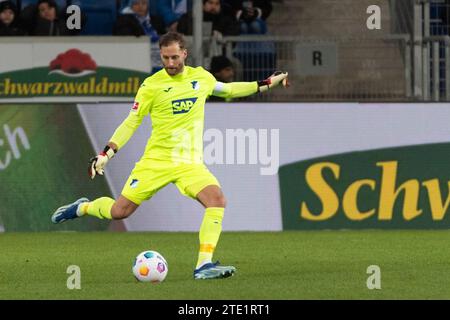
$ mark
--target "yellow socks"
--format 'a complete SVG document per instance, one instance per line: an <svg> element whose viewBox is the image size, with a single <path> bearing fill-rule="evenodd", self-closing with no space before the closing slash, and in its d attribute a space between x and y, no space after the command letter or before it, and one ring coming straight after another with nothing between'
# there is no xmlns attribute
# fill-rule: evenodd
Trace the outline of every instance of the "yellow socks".
<svg viewBox="0 0 450 320"><path fill-rule="evenodd" d="M198 259L196 269L203 265L203 264L211 262L214 250L216 246L219 239L222 228L222 222L224 214L224 208L214 207L209 207L211 208L206 208L204 217L201 225L199 234L200 246Z"/></svg>
<svg viewBox="0 0 450 320"><path fill-rule="evenodd" d="M81 216L87 214L102 219L112 219L111 213L111 209L115 201L114 199L107 197L102 197L90 202L83 203L79 206L77 211L77 215Z"/></svg>

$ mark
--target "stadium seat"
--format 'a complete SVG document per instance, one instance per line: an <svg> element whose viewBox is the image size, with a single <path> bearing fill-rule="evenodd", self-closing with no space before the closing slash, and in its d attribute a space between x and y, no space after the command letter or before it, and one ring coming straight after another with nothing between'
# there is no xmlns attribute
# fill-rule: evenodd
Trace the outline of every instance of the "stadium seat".
<svg viewBox="0 0 450 320"><path fill-rule="evenodd" d="M271 75L276 69L276 63L277 59L275 45L273 42L266 41L264 42L239 42L235 47L233 55L241 62L243 70L243 77L242 81L251 81L264 79Z"/></svg>
<svg viewBox="0 0 450 320"><path fill-rule="evenodd" d="M14 5L16 5L17 8L20 8L20 1L18 0L9 0L12 1ZM0 4L2 1L4 0L0 0Z"/></svg>
<svg viewBox="0 0 450 320"><path fill-rule="evenodd" d="M86 23L81 31L81 35L111 35L113 27L117 17L117 12L116 1L106 0L72 0L71 3L80 6L81 10L86 16Z"/></svg>
<svg viewBox="0 0 450 320"><path fill-rule="evenodd" d="M38 0L17 0L18 3L20 3L20 8L22 9L32 4L37 4ZM59 10L60 10L66 7L68 3L68 0L55 0Z"/></svg>

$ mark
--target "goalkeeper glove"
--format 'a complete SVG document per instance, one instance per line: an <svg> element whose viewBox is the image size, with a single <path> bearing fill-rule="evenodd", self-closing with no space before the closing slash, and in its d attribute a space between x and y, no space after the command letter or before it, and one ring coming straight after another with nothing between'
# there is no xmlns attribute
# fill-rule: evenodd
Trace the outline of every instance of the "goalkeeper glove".
<svg viewBox="0 0 450 320"><path fill-rule="evenodd" d="M105 174L104 173L104 168L109 160L109 159L113 158L115 154L118 151L113 149L108 146L106 146L103 151L98 155L97 156L90 159L89 163L90 165L88 171L89 176L93 179L95 178L96 174L101 175Z"/></svg>
<svg viewBox="0 0 450 320"><path fill-rule="evenodd" d="M264 92L282 83L284 87L290 86L289 85L288 78L288 72L276 71L271 76L264 80L258 81L258 92Z"/></svg>

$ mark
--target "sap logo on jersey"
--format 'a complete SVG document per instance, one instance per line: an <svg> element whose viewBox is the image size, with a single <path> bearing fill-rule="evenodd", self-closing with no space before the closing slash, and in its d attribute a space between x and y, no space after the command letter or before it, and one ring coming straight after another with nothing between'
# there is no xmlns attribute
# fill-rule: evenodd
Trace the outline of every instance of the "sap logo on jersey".
<svg viewBox="0 0 450 320"><path fill-rule="evenodd" d="M177 100L172 101L173 114L178 114L185 113L189 112L195 103L197 99L197 97L193 97L195 98L189 98Z"/></svg>

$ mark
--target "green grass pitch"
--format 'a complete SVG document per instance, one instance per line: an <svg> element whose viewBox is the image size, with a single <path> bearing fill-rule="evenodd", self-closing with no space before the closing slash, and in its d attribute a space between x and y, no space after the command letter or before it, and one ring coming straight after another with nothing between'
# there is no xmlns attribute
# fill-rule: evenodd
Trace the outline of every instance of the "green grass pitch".
<svg viewBox="0 0 450 320"><path fill-rule="evenodd" d="M125 233L99 232L5 233L0 235L0 299L193 299L241 299L245 300L272 299L450 299L450 231L416 231L319 231L297 232L223 232L215 257L225 264L231 264L237 267L237 274L231 278L216 280L192 280L192 268L196 261L198 243L196 233ZM166 280L162 284L138 283L132 275L131 268L135 256L140 252L149 249L158 251L168 260L169 270ZM78 265L81 269L81 290L70 290L65 286L69 276L66 272L68 265ZM369 265L378 265L381 270L381 289L369 290L366 285L369 276L366 272Z"/></svg>

